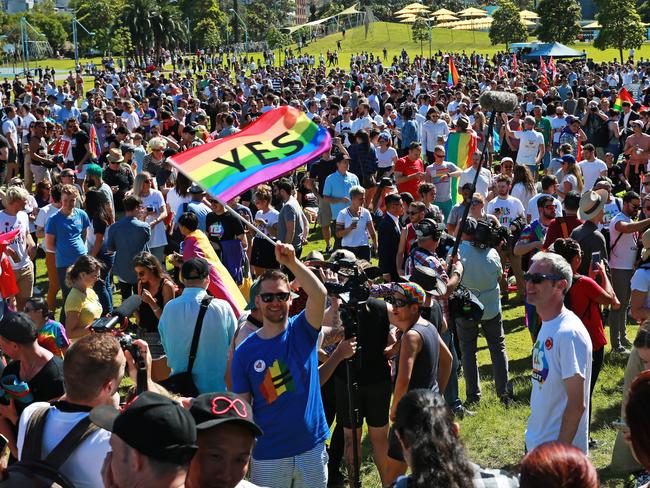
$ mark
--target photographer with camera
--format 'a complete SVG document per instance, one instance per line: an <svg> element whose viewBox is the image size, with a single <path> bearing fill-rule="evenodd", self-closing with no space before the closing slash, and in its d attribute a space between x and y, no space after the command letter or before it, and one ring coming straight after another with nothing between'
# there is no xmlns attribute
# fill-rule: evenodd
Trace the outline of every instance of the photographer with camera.
<svg viewBox="0 0 650 488"><path fill-rule="evenodd" d="M471 403L479 403L481 396L480 381L477 362L477 343L480 323L484 333L490 353L497 395L506 403L510 394L508 390L508 363L499 296L499 281L502 275L502 267L498 252L494 247L502 244L503 240L498 234L498 230L487 221L468 218L462 233L462 241L459 247L459 254L464 270L461 282L462 286L472 291L479 299L484 308L480 322L468 317L456 317L455 321L462 352L462 361L466 383L466 402Z"/></svg>

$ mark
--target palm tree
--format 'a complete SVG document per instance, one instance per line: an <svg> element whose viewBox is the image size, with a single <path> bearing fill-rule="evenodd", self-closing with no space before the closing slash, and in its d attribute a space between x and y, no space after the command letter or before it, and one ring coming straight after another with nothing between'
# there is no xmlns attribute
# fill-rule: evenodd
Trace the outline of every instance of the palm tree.
<svg viewBox="0 0 650 488"><path fill-rule="evenodd" d="M181 11L177 6L168 4L161 4L157 10L151 13L152 34L155 49L158 56L161 52L162 48L176 47L185 42L189 33L185 24L182 19Z"/></svg>
<svg viewBox="0 0 650 488"><path fill-rule="evenodd" d="M158 8L154 0L133 0L126 5L122 15L122 19L123 25L129 29L135 51L136 58L140 64L144 59L146 52L146 48L151 45L152 40L152 13Z"/></svg>

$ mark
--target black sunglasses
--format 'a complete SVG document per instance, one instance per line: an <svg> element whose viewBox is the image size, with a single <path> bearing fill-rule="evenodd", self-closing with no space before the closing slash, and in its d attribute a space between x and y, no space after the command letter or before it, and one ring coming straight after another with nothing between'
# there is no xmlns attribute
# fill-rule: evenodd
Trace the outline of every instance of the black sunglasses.
<svg viewBox="0 0 650 488"><path fill-rule="evenodd" d="M391 303L394 307L399 308L407 306L416 303L416 302L411 301L403 299L392 297L394 296L389 296L384 299L389 303Z"/></svg>
<svg viewBox="0 0 650 488"><path fill-rule="evenodd" d="M483 203L480 199L472 199L471 201L471 205L475 205L473 206L479 205Z"/></svg>
<svg viewBox="0 0 650 488"><path fill-rule="evenodd" d="M524 281L532 281L533 284L541 284L544 280L557 281L564 279L564 277L559 275L555 275L538 273L524 273Z"/></svg>
<svg viewBox="0 0 650 488"><path fill-rule="evenodd" d="M260 293L259 295L262 302L267 303L271 303L275 299L280 302L285 302L289 300L290 294L289 292L281 292L277 293Z"/></svg>

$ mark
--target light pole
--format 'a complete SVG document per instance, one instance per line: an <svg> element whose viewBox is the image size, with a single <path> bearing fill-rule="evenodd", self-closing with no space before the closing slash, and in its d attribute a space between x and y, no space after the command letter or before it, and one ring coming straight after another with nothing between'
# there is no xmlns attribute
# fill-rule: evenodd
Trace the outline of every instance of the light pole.
<svg viewBox="0 0 650 488"><path fill-rule="evenodd" d="M246 24L240 16L235 10L231 8L231 9L228 10L233 13L238 19L241 23L244 29L245 37L245 41L246 57L248 60L248 52L249 50L247 25Z"/></svg>
<svg viewBox="0 0 650 488"><path fill-rule="evenodd" d="M191 46L190 42L191 38L190 24L190 20L189 17L186 17L187 35L188 35L187 40L187 49L188 55L191 54Z"/></svg>
<svg viewBox="0 0 650 488"><path fill-rule="evenodd" d="M96 33L88 31L77 19L76 16L76 11L72 18L72 29L74 50L75 60L75 69L76 69L79 61L78 48L77 29L77 25L81 27L89 36L94 36Z"/></svg>

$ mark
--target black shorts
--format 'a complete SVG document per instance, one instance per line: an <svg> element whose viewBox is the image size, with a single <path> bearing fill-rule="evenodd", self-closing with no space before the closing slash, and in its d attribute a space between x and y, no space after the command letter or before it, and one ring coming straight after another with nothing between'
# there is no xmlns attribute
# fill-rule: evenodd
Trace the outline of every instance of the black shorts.
<svg viewBox="0 0 650 488"><path fill-rule="evenodd" d="M364 419L369 427L378 428L383 427L388 424L389 418L390 401L392 390L390 382L360 385L357 391L355 400L359 413L359 418L356 427L362 427ZM336 415L337 423L341 424L344 428L352 428L352 423L349 418L347 384L345 380L336 376Z"/></svg>
<svg viewBox="0 0 650 488"><path fill-rule="evenodd" d="M388 442L388 457L401 462L405 462L402 447L396 434L393 426L392 425L389 431Z"/></svg>
<svg viewBox="0 0 650 488"><path fill-rule="evenodd" d="M279 264L275 258L275 246L265 239L256 237L253 241L253 245L251 253L251 263L252 265L260 268L271 269L279 268Z"/></svg>

